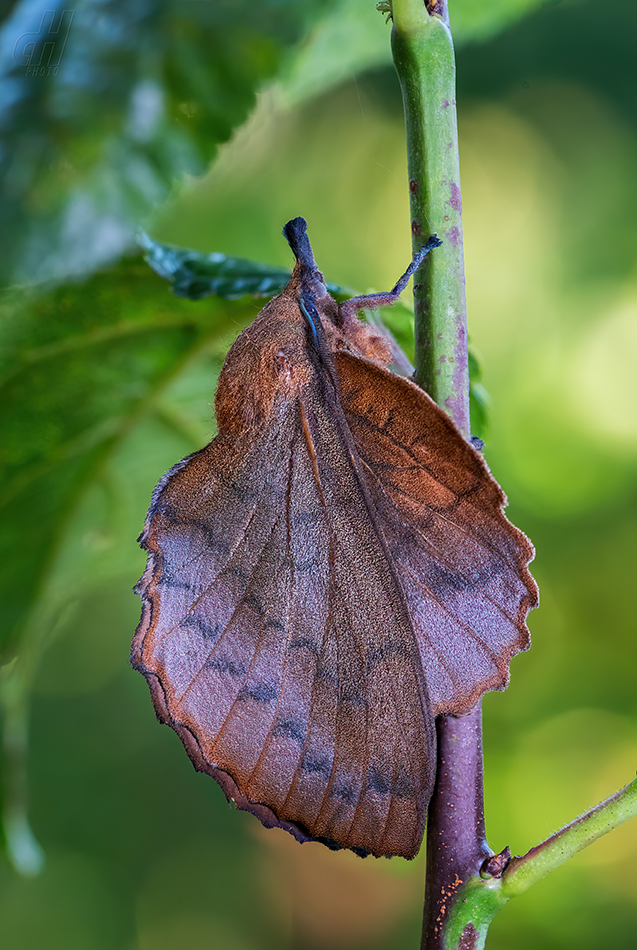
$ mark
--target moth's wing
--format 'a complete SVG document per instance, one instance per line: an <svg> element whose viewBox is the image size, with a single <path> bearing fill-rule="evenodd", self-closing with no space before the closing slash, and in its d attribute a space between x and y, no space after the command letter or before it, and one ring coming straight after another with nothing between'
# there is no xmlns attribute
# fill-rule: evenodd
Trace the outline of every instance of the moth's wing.
<svg viewBox="0 0 637 950"><path fill-rule="evenodd" d="M537 588L526 566L535 554L529 540L502 514L507 499L479 454L461 435L445 413L416 385L367 361L344 352L335 356L343 409L363 467L385 539L404 589L419 645L434 714L467 712L485 691L504 688L508 682L510 657L530 646L525 616L538 602Z"/></svg>
<svg viewBox="0 0 637 950"><path fill-rule="evenodd" d="M402 594L368 513L357 475L328 411L323 410L310 390L305 399L279 401L264 428L236 437L220 436L165 477L156 490L141 543L149 550L149 563L139 586L145 606L133 646L133 664L146 675L159 717L179 733L196 767L213 775L239 807L250 810L268 826L283 826L301 840L315 839L366 853L414 856L420 845L435 769L435 732L417 647Z"/></svg>

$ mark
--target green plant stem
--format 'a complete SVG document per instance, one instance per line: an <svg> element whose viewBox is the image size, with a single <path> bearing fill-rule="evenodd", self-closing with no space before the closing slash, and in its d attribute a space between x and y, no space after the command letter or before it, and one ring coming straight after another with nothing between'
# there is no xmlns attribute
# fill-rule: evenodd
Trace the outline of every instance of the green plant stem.
<svg viewBox="0 0 637 950"><path fill-rule="evenodd" d="M451 417L466 437L469 433L469 385L458 144L455 102L455 72L453 48L443 0L392 0L392 52L402 91L406 123L412 235L416 252L433 232L445 242L425 259L414 278L416 352L415 379ZM516 896L598 838L637 814L637 780L521 857L510 859L508 849L496 856L487 847L484 835L480 708L463 718L439 717L437 782L430 806L427 831L427 873L422 950L479 950L484 947L490 921L511 897Z"/></svg>
<svg viewBox="0 0 637 950"><path fill-rule="evenodd" d="M444 18L446 10L440 10L441 15L430 16L422 0L393 0L392 52L402 91L406 125L412 237L414 252L423 246L430 234L435 232L444 243L428 256L414 278L416 356L416 381L447 411L464 434L469 435L469 405L467 333L457 121L455 99L455 65L452 37Z"/></svg>
<svg viewBox="0 0 637 950"><path fill-rule="evenodd" d="M452 418L466 438L469 434L469 379L457 124L455 102L455 69L453 45L446 17L446 3L435 2L432 16L422 0L393 0L392 52L402 91L406 126L412 238L414 254L434 232L444 241L425 260L414 279L416 358L415 380ZM481 866L491 853L484 838L481 715L479 706L467 717L442 716L437 720L438 758L436 785L430 805L427 832L427 865L422 950L447 947L447 924L459 889L478 878ZM475 925L468 919L451 946L470 938L474 947L478 935Z"/></svg>
<svg viewBox="0 0 637 950"><path fill-rule="evenodd" d="M551 871L558 867L574 855L630 818L637 816L637 778L623 789L572 822L521 857L514 857L506 868L502 878L502 892L507 899L522 893Z"/></svg>

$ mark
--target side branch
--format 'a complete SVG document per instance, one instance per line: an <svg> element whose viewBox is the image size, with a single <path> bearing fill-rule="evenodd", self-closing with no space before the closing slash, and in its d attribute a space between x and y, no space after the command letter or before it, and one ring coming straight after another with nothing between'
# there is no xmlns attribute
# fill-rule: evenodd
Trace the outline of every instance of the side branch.
<svg viewBox="0 0 637 950"><path fill-rule="evenodd" d="M513 858L505 870L502 879L502 892L507 899L522 893L551 871L560 866L577 853L630 818L637 816L637 778L623 789L572 822L540 844L531 849L523 856Z"/></svg>
<svg viewBox="0 0 637 950"><path fill-rule="evenodd" d="M483 947L489 923L509 899L523 893L551 871L563 864L578 852L628 819L637 816L637 779L622 790L574 821L522 856L509 859L509 849L487 860L480 869L479 875L470 876L456 891L444 927L444 948L471 946L473 950ZM474 943L465 943L470 934Z"/></svg>

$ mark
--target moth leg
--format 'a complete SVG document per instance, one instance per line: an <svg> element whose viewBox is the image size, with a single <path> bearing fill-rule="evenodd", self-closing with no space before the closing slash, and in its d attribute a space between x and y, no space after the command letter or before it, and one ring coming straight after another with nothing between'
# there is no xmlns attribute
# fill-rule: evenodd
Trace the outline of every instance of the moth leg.
<svg viewBox="0 0 637 950"><path fill-rule="evenodd" d="M442 241L435 234L430 236L427 242L417 253L409 266L391 291L371 294L354 297L340 304L339 311L342 316L354 315L357 311L362 310L374 309L378 307L395 303L406 286L410 278L420 265L429 251L441 245Z"/></svg>

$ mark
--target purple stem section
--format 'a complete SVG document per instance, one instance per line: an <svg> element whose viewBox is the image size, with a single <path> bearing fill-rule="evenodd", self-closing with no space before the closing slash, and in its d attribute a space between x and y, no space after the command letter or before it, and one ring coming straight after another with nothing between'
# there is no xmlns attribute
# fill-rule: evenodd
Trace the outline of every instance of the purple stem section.
<svg viewBox="0 0 637 950"><path fill-rule="evenodd" d="M444 947L444 926L458 890L471 877L477 876L484 861L493 853L486 843L484 816L481 706L479 705L465 717L442 716L437 719L438 762L436 783L429 809L427 835L425 901L421 950L439 950ZM472 950L477 934L470 924L459 945L465 950Z"/></svg>

